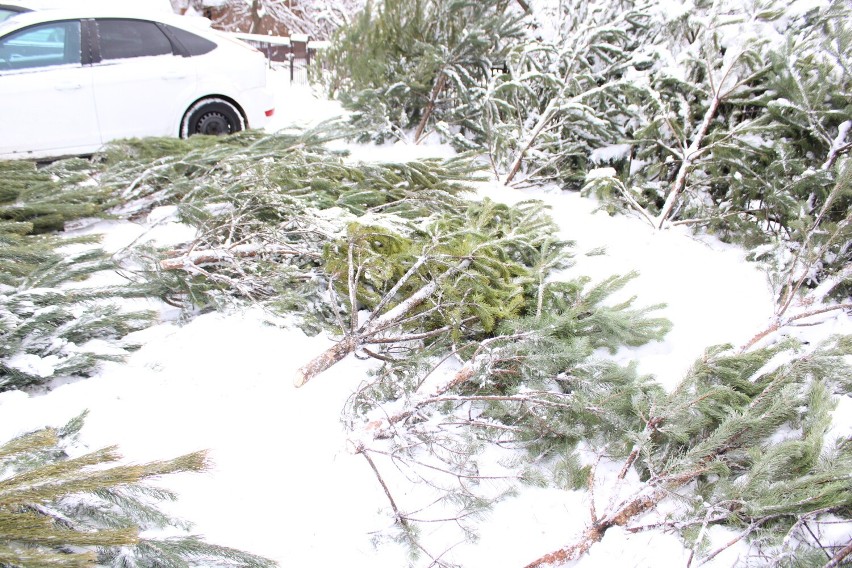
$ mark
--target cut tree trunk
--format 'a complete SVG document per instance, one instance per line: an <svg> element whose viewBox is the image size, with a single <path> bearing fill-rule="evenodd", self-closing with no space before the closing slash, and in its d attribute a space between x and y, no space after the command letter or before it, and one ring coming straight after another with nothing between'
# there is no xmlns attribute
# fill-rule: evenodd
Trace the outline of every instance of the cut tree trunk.
<svg viewBox="0 0 852 568"><path fill-rule="evenodd" d="M357 336L347 336L328 349L298 370L294 383L295 387L300 387L313 377L322 372L328 369L343 359L349 354L355 351L359 345Z"/></svg>

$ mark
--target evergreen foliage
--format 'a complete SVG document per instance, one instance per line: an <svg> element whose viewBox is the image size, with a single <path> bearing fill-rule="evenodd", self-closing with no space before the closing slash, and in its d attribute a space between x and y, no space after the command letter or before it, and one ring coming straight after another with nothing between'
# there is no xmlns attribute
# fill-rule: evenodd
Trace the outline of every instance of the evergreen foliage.
<svg viewBox="0 0 852 568"><path fill-rule="evenodd" d="M203 309L234 301L256 301L287 312L302 307L309 329L334 321L330 306L322 300L325 285L318 273L327 244L340 236L355 219L387 219L393 225L451 210L464 204L459 195L470 190L461 180L476 179L474 169L465 158L384 164L355 164L321 145L328 138L325 130L295 135L246 132L220 142L195 136L187 141L153 140L116 143L105 151L99 182L128 199L119 209L126 215L143 215L156 205L177 204L182 221L198 229L195 241L163 251L141 249L136 251L146 267L137 271L138 281L172 304Z"/></svg>
<svg viewBox="0 0 852 568"><path fill-rule="evenodd" d="M457 147L478 151L508 184L556 182L568 189L584 189L607 201L608 210L630 209L658 227L681 222L761 250L755 257L776 263L779 280L805 278L796 290L831 280L835 299L848 297L849 223L848 189L830 198L837 184L846 187L843 160L852 147L849 47L852 43L849 2L834 0L806 10L783 1L701 3L675 14L649 2L635 1L543 4L524 17L500 3L488 3L497 13L442 10L437 2L377 2L341 32L329 57L328 88L352 110L353 137L405 138L411 128L417 141L429 122ZM430 32L439 20L448 29L481 30L489 45L462 59L466 74L444 95L441 68L454 58L429 53L454 53L457 37ZM814 246L813 239L820 234L831 235L827 246ZM779 293L779 307L790 298Z"/></svg>
<svg viewBox="0 0 852 568"><path fill-rule="evenodd" d="M641 456L638 467L647 484L660 487L683 487L691 480L697 483L692 516L706 515L714 522L741 528L749 537L754 531L758 548L773 556L794 558L822 545L801 533L797 548L791 544L790 532L802 531L801 521L810 518L817 524L831 514L848 519L852 513L849 475L852 454L845 440L827 437L835 396L849 396L849 367L843 350L848 347L848 338L838 338L811 351L790 343L739 354L712 349L693 368L681 385L664 399L654 399L649 412L651 426L637 440Z"/></svg>
<svg viewBox="0 0 852 568"><path fill-rule="evenodd" d="M324 56L324 63L330 72L325 78L331 91L339 94L345 106L353 110L353 123L363 140L407 139L406 129L415 129L414 138L417 142L426 132L445 122L467 136L482 136L476 117L482 104L483 85L496 67L502 67L509 42L521 36L520 15L511 10L505 0L472 1L468 0L383 0L375 3L369 2L363 11L336 35L332 47Z"/></svg>
<svg viewBox="0 0 852 568"><path fill-rule="evenodd" d="M19 436L0 446L0 564L10 568L66 566L71 567L109 566L117 568L131 566L187 568L194 566L269 567L276 565L269 560L228 548L209 544L194 536L157 539L140 536L140 531L170 527L189 529L186 523L162 513L156 503L177 498L172 492L144 482L172 473L204 471L208 464L205 452L199 452L168 460L137 465L114 465L121 458L113 446L72 458L65 452L83 425L83 414L61 429L47 428Z"/></svg>
<svg viewBox="0 0 852 568"><path fill-rule="evenodd" d="M139 282L168 301L194 309L247 300L301 315L305 328L337 331L341 341L301 370L299 385L352 353L383 362L351 398L346 420L357 433L356 451L366 457L381 482L379 456L438 492L431 506L400 509L388 493L398 526L413 549L423 551L417 524L450 518L470 537L466 522L518 480L576 489L597 475L588 453L623 465L617 483L631 477L637 492L604 511L592 511L593 524L580 540L546 557L549 561L580 556L613 525L641 531L640 516L673 498L683 505L659 526L679 531L695 557L711 558L707 527L724 525L752 542L756 553L803 563L822 547L804 532L806 525L850 518L850 444L828 436L834 400L851 394L848 336L817 346L782 343L735 353L728 347L711 348L672 393L631 367L616 365L601 355L662 338L670 325L647 308L610 299L633 275L618 275L595 283L571 272L570 244L554 239L555 226L541 203L527 201L511 206L465 198L476 169L467 157L396 164L358 164L324 147L328 129L299 135L243 133L223 139L125 141L112 145L91 164L57 162L55 172L95 170L96 184L68 174L68 186L119 198L113 213L143 215L158 205L177 205L182 220L198 229L193 242L166 250L139 249ZM730 14L695 20L688 13L655 29L648 11L638 10L608 28L616 10L584 8L566 23L566 49L510 55L506 77L489 79L493 106L531 145L489 145L493 164L527 163L526 175L572 181L561 173L583 171L583 156L635 134L628 154L588 187L613 193L658 226L682 215L710 215L715 228L762 241L770 228L794 244L778 293L785 310L804 286L818 283L816 302L848 280L850 165L842 112L812 110L832 97L826 92L774 104L767 85L781 76L761 42L725 43L720 32ZM97 337L119 338L145 321L103 306L102 300L119 292L68 285L111 266L98 251L57 247L77 242L37 233L38 208L0 225L2 275L0 377L13 387L41 379L8 362L22 352L45 358L63 347ZM88 497L68 508L50 492L27 512L27 524L48 510L62 527L41 520L38 530L67 530L66 522L105 530L68 543L101 547L98 560L111 565L214 565L224 556L243 566L262 561L190 539L137 542L127 527L171 523L140 499L147 491L98 491L116 522ZM672 77L633 34L652 39L682 32L686 76ZM111 449L78 459L52 462L47 471L69 471L65 487L90 492L107 474L89 474L86 464L116 459ZM27 183L4 185L9 202L38 184L64 184L62 176L11 164ZM791 85L801 84L812 77L793 41L787 65ZM820 17L845 8L835 3L802 24L810 41L835 23ZM536 91L546 93L535 117L520 118L513 104ZM86 373L93 361L69 358L54 367L64 373ZM23 463L31 459L17 448L37 444L39 435L0 449ZM188 466L164 462L132 470L142 477ZM758 198L772 213L740 214ZM778 144L755 143L755 138L784 131ZM650 73L640 86L623 79L643 70ZM778 14L763 10L751 21L777 21ZM721 71L735 78L704 90ZM564 80L556 83L544 73L555 64ZM583 49L584 41L599 48L569 65ZM12 505L41 499L31 490ZM727 57L718 66L711 55L725 48ZM494 463L502 449L516 461ZM35 547L33 554L54 554L50 546ZM502 490L481 480L505 479ZM805 123L820 135L804 136ZM594 116L597 129L582 126ZM792 171L796 184L782 183Z"/></svg>
<svg viewBox="0 0 852 568"><path fill-rule="evenodd" d="M85 180L92 169L84 160L66 160L51 166L39 168L34 163L25 161L0 161L0 231L18 234L37 234L63 230L65 221L101 215L109 204L109 194L96 186L79 185L75 183Z"/></svg>
<svg viewBox="0 0 852 568"><path fill-rule="evenodd" d="M144 295L138 288L124 286L94 287L86 285L86 279L93 275L115 270L116 265L106 254L96 248L92 238L63 238L53 233L62 230L68 221L103 214L112 200L104 189L88 182L94 167L84 160L65 160L40 169L30 162L0 162L0 191L4 197L0 207L0 391L37 385L54 378L69 376L86 376L94 370L99 361L119 359L120 349L108 354L102 349L89 348L85 344L92 340L108 340L117 348L133 348L120 342L126 334L151 324L151 313L122 311L108 298Z"/></svg>

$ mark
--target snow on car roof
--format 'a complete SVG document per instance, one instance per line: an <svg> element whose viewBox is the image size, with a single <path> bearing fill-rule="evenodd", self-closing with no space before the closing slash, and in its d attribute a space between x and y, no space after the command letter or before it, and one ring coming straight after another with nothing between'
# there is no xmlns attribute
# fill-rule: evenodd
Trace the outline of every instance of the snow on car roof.
<svg viewBox="0 0 852 568"><path fill-rule="evenodd" d="M39 9L14 15L0 24L0 34L8 30L20 28L43 22L67 19L92 18L125 18L142 19L161 22L196 31L210 30L210 21L206 18L194 16L183 16L170 12L142 9L135 7L127 7L104 4L103 2L93 2L67 7Z"/></svg>

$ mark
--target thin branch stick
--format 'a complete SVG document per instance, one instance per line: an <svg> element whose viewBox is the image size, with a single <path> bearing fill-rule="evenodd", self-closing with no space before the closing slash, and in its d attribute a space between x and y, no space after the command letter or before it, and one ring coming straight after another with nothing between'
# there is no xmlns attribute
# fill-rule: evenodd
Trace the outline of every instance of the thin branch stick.
<svg viewBox="0 0 852 568"><path fill-rule="evenodd" d="M811 536L817 544L826 555L826 556L829 561L833 560L831 556L822 544L818 538L813 532L810 527L805 521L802 524L807 531Z"/></svg>
<svg viewBox="0 0 852 568"><path fill-rule="evenodd" d="M424 133L427 123L433 112L439 96L446 86L447 76L443 69L441 69L438 76L435 84L430 94L429 100L416 130L414 137L415 144L420 142Z"/></svg>
<svg viewBox="0 0 852 568"><path fill-rule="evenodd" d="M840 565L841 562L852 553L852 539L850 542L833 556L829 562L825 564L823 568L835 568Z"/></svg>
<svg viewBox="0 0 852 568"><path fill-rule="evenodd" d="M702 542L713 513L713 509L712 507L707 510L699 532L691 549L687 563L686 568L691 568L692 563L696 553Z"/></svg>
<svg viewBox="0 0 852 568"><path fill-rule="evenodd" d="M377 467L365 447L362 445L356 449L356 453L361 454L366 460L372 469L384 492L389 502L394 513L395 519L404 529L408 534L412 530L406 519L400 511L387 485L379 472Z"/></svg>
<svg viewBox="0 0 852 568"><path fill-rule="evenodd" d="M368 451L361 443L354 450L365 458L373 471L383 490L390 504L395 516L395 520L403 529L410 544L423 552L433 561L432 565L440 564L440 557L437 558L422 546L414 536L414 530L405 515L402 514L395 501L388 487L371 457L369 456Z"/></svg>
<svg viewBox="0 0 852 568"><path fill-rule="evenodd" d="M783 320L777 321L767 328L756 335L740 348L740 353L745 352L761 340L784 327L791 324L796 321L821 314L839 310L852 310L852 303L844 303L812 310L787 317Z"/></svg>

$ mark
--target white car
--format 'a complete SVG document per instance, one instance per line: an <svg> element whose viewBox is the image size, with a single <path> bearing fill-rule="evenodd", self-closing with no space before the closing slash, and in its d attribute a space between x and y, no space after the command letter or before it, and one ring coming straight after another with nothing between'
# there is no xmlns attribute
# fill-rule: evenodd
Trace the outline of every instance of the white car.
<svg viewBox="0 0 852 568"><path fill-rule="evenodd" d="M0 23L0 158L40 158L93 153L110 140L135 137L230 133L247 128L262 128L274 113L273 93L267 88L267 63L263 54L246 44L199 24L197 19L162 13L146 15L106 8L39 10L17 14Z"/></svg>

